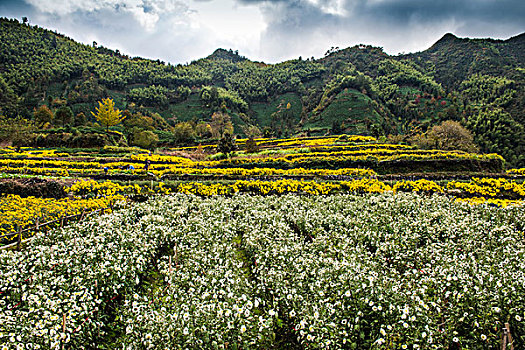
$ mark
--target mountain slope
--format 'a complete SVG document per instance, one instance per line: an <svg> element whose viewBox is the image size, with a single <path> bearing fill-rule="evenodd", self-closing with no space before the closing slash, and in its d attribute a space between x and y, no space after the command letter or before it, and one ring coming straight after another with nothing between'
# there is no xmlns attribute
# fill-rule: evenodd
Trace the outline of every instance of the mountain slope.
<svg viewBox="0 0 525 350"><path fill-rule="evenodd" d="M240 135L263 133L267 135L316 134L339 132L380 135L417 133L448 119L459 121L473 132L481 151L497 151L514 164L523 164L525 151L523 127L525 120L525 33L506 40L480 39L462 39L448 33L427 50L409 55L390 56L377 47L362 45L334 51L319 60L292 60L272 65L252 61L231 50L218 49L208 57L194 61L188 65L171 65L164 62L131 57L100 46L80 44L60 34L7 19L0 19L0 114L32 118L34 110L45 104L55 112L61 108L71 109L74 115L83 115L76 124L93 123L90 113L101 98L110 96L134 121L119 128L130 141L139 130L147 129L157 133L163 143L187 142L196 138L202 141L217 134L217 120L232 124L233 130ZM172 137L175 125L188 121L183 136Z"/></svg>

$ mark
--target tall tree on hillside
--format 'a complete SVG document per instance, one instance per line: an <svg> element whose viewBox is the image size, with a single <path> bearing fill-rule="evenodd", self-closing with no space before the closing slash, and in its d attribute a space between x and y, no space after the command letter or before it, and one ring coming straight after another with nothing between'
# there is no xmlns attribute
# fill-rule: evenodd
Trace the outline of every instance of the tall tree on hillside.
<svg viewBox="0 0 525 350"><path fill-rule="evenodd" d="M47 105L43 105L36 109L34 110L33 117L35 123L37 127L42 128L47 125L51 124L54 118L53 112L49 109Z"/></svg>
<svg viewBox="0 0 525 350"><path fill-rule="evenodd" d="M60 122L62 127L64 127L64 126L72 123L73 119L74 116L72 111L69 107L65 106L61 106L63 107L58 108L55 113L55 120L57 120L57 122Z"/></svg>
<svg viewBox="0 0 525 350"><path fill-rule="evenodd" d="M474 138L470 131L468 130L459 123L451 120L447 120L438 125L434 126L427 134L427 136L439 149L454 150L460 150L470 152L474 152L478 151L478 147L474 143Z"/></svg>
<svg viewBox="0 0 525 350"><path fill-rule="evenodd" d="M212 134L214 138L220 138L226 133L233 134L233 126L231 121L231 117L226 113L220 112L215 112L211 117L211 121L210 125L212 129Z"/></svg>
<svg viewBox="0 0 525 350"><path fill-rule="evenodd" d="M114 101L110 98L106 98L99 102L99 107L96 107L97 114L91 112L94 117L104 126L106 127L106 131L109 131L109 127L119 124L126 116L121 116L121 111L115 108Z"/></svg>

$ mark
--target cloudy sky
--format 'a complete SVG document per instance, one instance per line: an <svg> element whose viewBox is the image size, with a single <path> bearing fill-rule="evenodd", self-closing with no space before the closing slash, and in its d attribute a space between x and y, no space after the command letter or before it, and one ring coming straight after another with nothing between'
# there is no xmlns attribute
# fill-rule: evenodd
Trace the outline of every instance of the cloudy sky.
<svg viewBox="0 0 525 350"><path fill-rule="evenodd" d="M383 47L390 54L425 50L448 31L462 37L491 37L504 39L525 32L525 0L0 0L0 17L19 18L26 16L31 24L55 30L86 44L97 43L133 56L140 56L175 63L184 63L209 55L217 48L234 49L251 59L272 63L299 57L322 57L331 46L343 48L361 43Z"/></svg>

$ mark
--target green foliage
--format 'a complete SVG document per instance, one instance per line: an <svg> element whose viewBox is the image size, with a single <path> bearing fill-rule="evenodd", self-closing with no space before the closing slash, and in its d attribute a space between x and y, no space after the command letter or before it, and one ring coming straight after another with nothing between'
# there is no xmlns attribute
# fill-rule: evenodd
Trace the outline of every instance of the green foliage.
<svg viewBox="0 0 525 350"><path fill-rule="evenodd" d="M13 117L17 115L18 100L17 96L13 90L6 82L0 73L0 115L5 115L11 117Z"/></svg>
<svg viewBox="0 0 525 350"><path fill-rule="evenodd" d="M149 130L137 130L135 134L133 136L133 140L132 144L141 148L149 149L153 149L156 145L159 140L159 137L153 132Z"/></svg>
<svg viewBox="0 0 525 350"><path fill-rule="evenodd" d="M205 105L209 107L217 109L224 105L229 108L242 112L246 112L248 109L248 105L239 95L236 91L230 91L220 87L205 86L201 89L200 96Z"/></svg>
<svg viewBox="0 0 525 350"><path fill-rule="evenodd" d="M58 108L55 113L55 121L61 125L63 127L72 123L74 118L72 110L69 107L65 106L61 106L63 107Z"/></svg>
<svg viewBox="0 0 525 350"><path fill-rule="evenodd" d="M474 138L476 142L480 147L482 152L491 153L497 153L503 156L507 162L514 166L518 166L525 163L525 133L524 126L516 122L509 114L500 108L491 108L489 109L481 110L468 119L467 126L474 134Z"/></svg>
<svg viewBox="0 0 525 350"><path fill-rule="evenodd" d="M176 142L178 144L188 144L192 143L195 139L196 135L195 131L191 123L187 122L182 122L175 125L173 134Z"/></svg>
<svg viewBox="0 0 525 350"><path fill-rule="evenodd" d="M33 116L34 123L35 123L37 127L42 128L46 125L50 125L53 121L54 117L53 113L49 108L47 105L43 105L34 111Z"/></svg>
<svg viewBox="0 0 525 350"><path fill-rule="evenodd" d="M226 132L219 141L218 145L217 146L217 152L226 155L227 157L238 148L235 140L229 132Z"/></svg>
<svg viewBox="0 0 525 350"><path fill-rule="evenodd" d="M495 77L477 74L475 74L468 79L462 82L460 86L463 95L472 102L483 105L486 104L491 104L495 106L502 107L507 107L517 93L515 89L516 84L515 81L500 77Z"/></svg>
<svg viewBox="0 0 525 350"><path fill-rule="evenodd" d="M8 118L0 115L0 142L4 142L11 143L14 145L23 145L29 142L32 134L36 128L32 121L20 117L12 118Z"/></svg>

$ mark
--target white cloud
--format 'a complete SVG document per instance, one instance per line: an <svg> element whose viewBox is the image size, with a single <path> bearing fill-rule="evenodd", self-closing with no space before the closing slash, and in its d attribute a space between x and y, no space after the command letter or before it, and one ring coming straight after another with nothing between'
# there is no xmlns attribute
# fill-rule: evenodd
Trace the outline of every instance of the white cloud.
<svg viewBox="0 0 525 350"><path fill-rule="evenodd" d="M185 3L175 0L78 0L26 0L26 2L32 5L41 12L50 14L62 17L76 13L109 12L115 15L122 15L128 13L132 14L133 18L148 32L153 32L161 17L177 17L186 16L191 12L189 8Z"/></svg>

